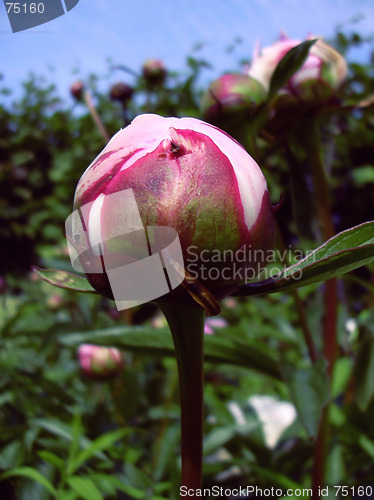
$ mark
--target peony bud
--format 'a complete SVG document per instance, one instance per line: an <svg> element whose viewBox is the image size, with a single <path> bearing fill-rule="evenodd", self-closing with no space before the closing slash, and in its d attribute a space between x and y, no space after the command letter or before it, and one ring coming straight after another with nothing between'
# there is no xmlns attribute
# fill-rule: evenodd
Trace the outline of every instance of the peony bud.
<svg viewBox="0 0 374 500"><path fill-rule="evenodd" d="M167 73L164 64L161 60L155 59L149 59L144 62L142 69L143 76L150 87L155 87L159 86L163 84L166 78Z"/></svg>
<svg viewBox="0 0 374 500"><path fill-rule="evenodd" d="M122 352L116 348L112 347L106 347L89 344L81 344L78 349L78 357L80 366L83 373L90 378L100 380L111 378L121 373L124 365L124 360Z"/></svg>
<svg viewBox="0 0 374 500"><path fill-rule="evenodd" d="M85 87L83 83L84 82L78 81L73 84L72 85L70 89L71 95L78 101L80 101L81 100L83 96L83 92Z"/></svg>
<svg viewBox="0 0 374 500"><path fill-rule="evenodd" d="M226 130L227 122L232 120L241 124L243 119L251 118L258 109L259 105L266 101L267 94L263 86L256 79L240 74L227 74L213 81L213 82L203 96L200 108L204 119Z"/></svg>
<svg viewBox="0 0 374 500"><path fill-rule="evenodd" d="M52 310L56 310L60 308L63 304L64 301L62 296L58 294L54 293L54 294L48 296L47 300L46 301L47 307Z"/></svg>
<svg viewBox="0 0 374 500"><path fill-rule="evenodd" d="M225 290L254 278L263 266L267 251L273 248L275 233L274 218L265 179L258 165L236 141L217 128L194 118L166 118L156 115L147 114L139 116L127 127L117 133L83 175L78 184L75 196L75 210L67 227L67 233L70 246L75 245L84 272L93 287L104 296L118 300L113 290L113 280L134 288L146 286L152 294L152 269L141 275L143 263L162 253L162 265L169 273L174 264L179 271L181 266L175 263L178 247L183 255L184 268L188 273L222 298ZM151 240L158 228L169 229L178 236L170 242ZM162 295L167 293L183 280L184 272L179 282L175 279ZM123 274L133 267L137 265L137 275ZM179 287L175 291L178 296L184 291Z"/></svg>
<svg viewBox="0 0 374 500"><path fill-rule="evenodd" d="M345 59L337 51L320 39L318 39L316 43L312 46L307 57L302 66L290 79L282 90L282 93L290 94L290 97L307 102L322 103L334 96L342 85L347 75L347 65ZM248 75L260 81L266 89L269 89L271 78L275 69L278 64L289 50L301 43L300 41L287 39L278 42L271 46L263 49L261 55L255 57L249 69Z"/></svg>
<svg viewBox="0 0 374 500"><path fill-rule="evenodd" d="M212 318L207 318L205 322L204 333L210 335L214 334L214 332L216 328L221 329L219 328L224 328L228 325L227 321L223 318L219 317L210 317Z"/></svg>
<svg viewBox="0 0 374 500"><path fill-rule="evenodd" d="M122 104L126 104L131 98L134 92L134 89L130 86L123 82L118 82L111 87L110 92L110 98L111 100L120 102Z"/></svg>

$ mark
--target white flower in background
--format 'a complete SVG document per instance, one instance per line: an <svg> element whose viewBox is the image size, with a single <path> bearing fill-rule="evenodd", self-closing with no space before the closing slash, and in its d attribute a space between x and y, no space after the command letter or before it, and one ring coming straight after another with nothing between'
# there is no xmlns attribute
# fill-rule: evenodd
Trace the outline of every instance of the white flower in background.
<svg viewBox="0 0 374 500"><path fill-rule="evenodd" d="M239 405L235 402L234 401L230 401L227 406L235 421L237 425L244 425L246 424L246 420L243 412Z"/></svg>
<svg viewBox="0 0 374 500"><path fill-rule="evenodd" d="M295 408L291 403L283 401L279 401L269 396L264 396L258 395L249 398L249 403L256 413L258 418L261 423L266 445L270 448L274 448L277 444L284 431L293 423L296 418L296 412Z"/></svg>

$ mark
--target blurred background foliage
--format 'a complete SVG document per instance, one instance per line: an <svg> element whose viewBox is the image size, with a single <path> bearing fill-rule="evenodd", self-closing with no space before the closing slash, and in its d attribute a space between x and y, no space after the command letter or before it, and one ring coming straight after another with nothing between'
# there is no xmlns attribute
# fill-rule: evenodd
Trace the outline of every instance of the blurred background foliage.
<svg viewBox="0 0 374 500"><path fill-rule="evenodd" d="M24 83L22 95L14 99L11 90L0 86L0 423L2 431L0 441L0 499L139 499L178 498L180 467L178 459L180 441L177 373L170 336L156 306L151 304L119 314L112 303L104 298L57 289L38 279L31 270L32 265L71 270L64 235L64 221L71 211L75 187L84 170L105 145L83 99L61 100L54 87L37 75L30 75ZM374 319L373 314L374 296L373 265L349 274L339 282L339 356L329 388L323 364L310 364L292 294L279 294L261 298L224 300L222 316L228 323L207 337L205 446L204 486L302 488L310 487L313 446L322 409L329 400L331 428L326 478L329 485L369 486L374 484ZM335 228L337 232L373 218L374 170L374 124L373 107L341 109L323 118L322 133L325 160L330 177ZM132 98L123 104L96 90L99 75L90 75L83 81L110 136L140 113L152 112L167 116L200 116L199 106L203 91L199 78L210 63L191 56L182 75L168 69L165 81L150 88L142 75L136 75ZM294 140L288 152L276 142L268 142L260 133L256 159L265 173L274 204L284 193L278 219L285 247L314 249L318 237L313 216L312 194L295 201L295 187L289 179L289 162L300 168L308 192L310 177L304 154ZM81 342L114 345L124 350L125 365L119 376L105 381L95 381L82 375L76 352ZM366 64L351 62L344 97L346 106L371 98L374 93L374 54L369 54ZM321 287L314 285L299 290L318 351L322 350L321 320L323 313ZM332 43L341 53L366 43L357 33L338 32ZM291 402L298 415L284 426L276 409L279 402ZM267 396L266 416L257 409L252 396ZM132 72L123 65L111 69L124 83Z"/></svg>

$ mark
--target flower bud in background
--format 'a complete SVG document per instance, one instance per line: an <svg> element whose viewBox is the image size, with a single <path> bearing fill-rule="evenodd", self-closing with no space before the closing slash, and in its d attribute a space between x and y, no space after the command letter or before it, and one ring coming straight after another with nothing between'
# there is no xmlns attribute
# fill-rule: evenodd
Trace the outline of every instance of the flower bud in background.
<svg viewBox="0 0 374 500"><path fill-rule="evenodd" d="M252 118L258 110L260 105L266 101L267 93L262 84L257 80L246 75L236 74L225 74L211 83L208 89L203 96L200 107L203 118L210 123L231 132L231 128L238 126L243 127L243 120L247 120Z"/></svg>
<svg viewBox="0 0 374 500"><path fill-rule="evenodd" d="M327 44L322 39L318 39L311 48L307 57L302 66L289 80L281 90L281 94L286 94L287 102L294 101L296 106L301 103L299 101L316 105L323 105L336 96L347 75L347 65L345 59L333 48ZM260 55L256 55L249 69L248 74L259 81L267 89L269 89L271 78L277 65L290 50L302 42L296 40L284 39L271 46L263 49ZM315 37L308 37L309 40Z"/></svg>
<svg viewBox="0 0 374 500"><path fill-rule="evenodd" d="M52 310L56 310L60 308L63 305L64 301L63 297L60 295L56 293L49 295L46 301L47 307Z"/></svg>
<svg viewBox="0 0 374 500"><path fill-rule="evenodd" d="M116 348L112 347L106 347L89 344L81 344L78 349L78 358L81 370L87 376L92 379L103 380L114 377L122 372L124 365L124 360L122 352Z"/></svg>
<svg viewBox="0 0 374 500"><path fill-rule="evenodd" d="M219 328L224 328L228 325L227 321L223 318L219 317L210 317L212 318L207 318L205 322L204 333L210 335L214 334L216 328L221 329Z"/></svg>
<svg viewBox="0 0 374 500"><path fill-rule="evenodd" d="M111 87L110 92L110 98L112 101L116 101L121 103L122 105L126 105L128 101L130 101L134 93L134 89L130 86L123 82L118 82Z"/></svg>
<svg viewBox="0 0 374 500"><path fill-rule="evenodd" d="M129 207L126 203L126 192L133 191L144 236L144 228L160 227L173 228L178 236L186 271L195 279L201 282L212 292L220 291L220 297L225 296L221 292L255 277L264 263L266 251L273 248L275 233L274 216L265 179L258 165L236 141L214 126L193 118L168 118L150 114L139 116L127 127L117 133L83 175L77 186L74 205L77 212L83 212L88 242L92 248L100 246L100 251L94 250L93 259L101 260L117 269L124 256L131 256L127 262L141 262L144 256L139 245L139 220L134 217L129 223ZM81 265L92 286L102 295L114 298L106 272L96 273L89 260L82 257ZM179 286L173 292L186 294Z"/></svg>
<svg viewBox="0 0 374 500"><path fill-rule="evenodd" d="M84 82L78 81L71 85L70 90L71 94L77 101L81 101L83 96L83 94L85 87L83 83Z"/></svg>
<svg viewBox="0 0 374 500"><path fill-rule="evenodd" d="M142 73L144 78L145 78L146 82L149 87L154 87L161 86L165 81L167 73L164 63L160 60L156 59L149 59L144 62L142 69Z"/></svg>

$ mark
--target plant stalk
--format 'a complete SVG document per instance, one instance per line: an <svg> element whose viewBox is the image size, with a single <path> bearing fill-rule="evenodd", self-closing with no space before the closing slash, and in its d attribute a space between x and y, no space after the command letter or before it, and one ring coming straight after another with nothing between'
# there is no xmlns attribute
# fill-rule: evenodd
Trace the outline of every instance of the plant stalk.
<svg viewBox="0 0 374 500"><path fill-rule="evenodd" d="M302 138L313 179L315 199L321 234L324 241L328 240L335 234L332 217L330 198L330 191L321 153L320 136L317 117L312 117L305 125ZM337 279L331 279L325 283L325 311L323 328L324 348L324 356L328 363L327 370L330 382L337 354L337 310L338 304ZM315 446L313 476L313 498L318 498L318 487L324 486L328 447L330 436L329 413L328 405L322 412L319 430Z"/></svg>
<svg viewBox="0 0 374 500"><path fill-rule="evenodd" d="M293 298L298 316L299 322L307 348L309 357L312 363L316 363L318 359L317 350L314 343L312 334L309 326L306 312L303 301L301 299L297 289L290 291ZM278 225L277 226L277 240L279 244L281 251L285 257L284 257L286 265L288 266L291 264L287 258L286 248Z"/></svg>
<svg viewBox="0 0 374 500"><path fill-rule="evenodd" d="M202 482L203 420L203 350L205 310L199 307L192 307L168 303L162 303L160 306L168 322L173 338L178 367L180 391L182 442L181 450L182 460L182 470L181 485L195 490L201 488Z"/></svg>
<svg viewBox="0 0 374 500"><path fill-rule="evenodd" d="M106 144L110 141L110 137L98 114L93 102L92 98L89 92L87 90L84 94L84 99L87 106L88 107L94 121Z"/></svg>

